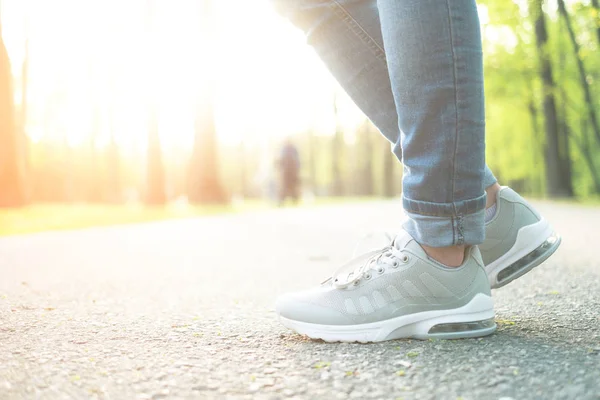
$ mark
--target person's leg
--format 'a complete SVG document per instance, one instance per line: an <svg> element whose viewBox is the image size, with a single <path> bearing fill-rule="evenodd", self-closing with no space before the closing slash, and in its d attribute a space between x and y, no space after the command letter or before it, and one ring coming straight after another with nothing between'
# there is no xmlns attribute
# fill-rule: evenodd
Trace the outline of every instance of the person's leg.
<svg viewBox="0 0 600 400"><path fill-rule="evenodd" d="M438 259L446 259L456 266L462 262L463 244L480 244L484 239L484 211L486 200L484 188L485 168L485 132L483 67L480 28L475 0L440 1L436 0L378 0L385 50L401 133L401 145L405 170L403 181L403 204L410 217L405 227L420 238L429 254ZM454 246L446 249L437 248Z"/></svg>
<svg viewBox="0 0 600 400"><path fill-rule="evenodd" d="M376 0L271 0L277 10L299 28L305 32L307 40L339 83L356 104L394 146L394 153L401 159L399 126L388 72Z"/></svg>
<svg viewBox="0 0 600 400"><path fill-rule="evenodd" d="M278 9L296 25L306 32L308 40L342 86L354 101L393 145L393 151L402 162L402 143L390 75L387 66L387 57L384 47L380 14L376 0L272 0ZM490 218L486 217L486 239L481 248L485 260L493 260L501 265L496 265L494 275L515 261L515 254L519 257L525 257L522 246L515 245L518 231L525 229L528 225L524 222L517 221L511 229L499 228L497 223L492 223L492 218L496 221L510 216L511 207L504 206L497 209L507 215L494 214L496 201L501 188L490 169L486 165L484 173L483 184L486 189L486 208L494 207L487 212ZM536 248L545 244L545 240L552 238L544 231L537 238L517 241L526 243L525 248ZM526 264L530 267L537 265L557 249L560 239L547 253ZM422 232L413 229L411 233L423 243ZM396 83L401 90L403 84L402 77L396 77ZM419 85L412 84L412 89L419 92ZM409 4L401 1L394 1L389 4ZM543 230L552 230L546 221ZM428 248L429 253L435 253L436 249ZM492 287L498 287L498 283L494 280ZM407 37L414 37L411 32L407 32ZM455 44L464 50L462 43ZM500 241L503 245L494 245ZM379 6L385 7L384 1ZM394 25L392 16L392 30ZM529 204L525 208L532 208Z"/></svg>
<svg viewBox="0 0 600 400"><path fill-rule="evenodd" d="M430 67L428 62L439 62L429 50L401 49L402 43L394 43L391 49L405 55L420 56L420 60L411 60L402 65L390 64L389 74L385 51L388 41L401 42L394 32L382 30L378 18L362 18L360 14L377 15L377 5L372 1L286 0L293 10L292 19L307 31L309 39L340 82L363 110L394 143L396 154L406 163L404 201L411 221L389 246L366 255L345 267L316 290L285 295L278 299L277 310L283 324L300 333L330 341L379 341L403 337L444 338L483 336L495 331L493 305L481 255L475 244L483 239L483 210L485 203L483 184L483 154L470 160L472 175L457 178L475 180L473 185L448 184L445 179L454 179L458 174L435 170L446 168L445 146L456 148L446 156L453 160L465 151L462 141L476 139L472 151L483 152L483 133L479 100L483 94L474 92L474 111L466 116L449 113L446 109L470 108L469 103L457 105L457 96L448 95L447 88L470 84L471 79L456 81L454 70ZM411 33L420 47L441 47L437 35L452 35L452 31L431 33L441 26L448 26L449 12L420 7L419 0L398 0L414 6L403 11L379 4L383 21L387 20L383 14L390 13L399 25L411 20L420 20L422 25ZM412 82L404 89L398 89L391 76L399 72L391 68L399 68L402 74L421 83ZM465 128L466 136L462 135L453 118L470 118L475 126ZM447 42L447 57L443 65L453 64L452 42ZM418 62L422 63L421 75L409 69ZM455 170L462 174L466 168L462 165ZM440 191L425 187L432 184L438 186ZM458 195L445 193L459 189ZM426 254L427 244L433 245ZM473 29L469 26L455 29Z"/></svg>
<svg viewBox="0 0 600 400"><path fill-rule="evenodd" d="M453 34L465 36L454 39L464 41L457 48L457 54L453 55L450 31L451 14L427 2L423 3L401 1L379 2L367 0L323 1L305 1L275 0L281 10L298 26L306 31L309 42L353 100L394 145L393 150L397 157L405 162L404 202L411 219L406 227L420 243L437 247L480 243L483 239L483 217L481 213L474 215L473 200L479 198L478 210L484 204L481 184L482 174L485 188L497 182L489 168L482 169L483 129L483 95L474 93L474 101L481 115L467 115L460 98L451 94L455 84L454 57L459 57L455 65L465 77L456 78L457 93L471 97L469 91L482 90L481 65L474 70L464 70L465 58L475 56L475 62L481 61L478 21L474 4L470 2L469 13L457 18L469 24ZM418 30L438 18L443 22L429 33ZM419 104L412 103L409 97L422 90L426 95L421 98ZM380 8L383 12L383 31L388 39L385 54L380 17ZM425 19L419 14L428 9L437 9L436 14ZM410 11L389 8L395 4L406 4L414 10ZM399 18L408 21L405 29L392 21ZM400 57L414 59L399 69ZM456 187L456 180L471 180ZM446 46L446 53L438 54L440 46ZM451 101L441 109L440 102L445 102L447 97ZM430 53L422 52L423 47L435 50ZM432 65L444 57L443 65ZM473 148L470 136L477 136ZM399 97L400 103L394 101L394 94ZM471 154L481 154L477 160ZM400 135L400 125L405 135ZM471 229L472 224L480 228ZM454 4L454 8L464 5ZM442 73L444 81L439 81Z"/></svg>
<svg viewBox="0 0 600 400"><path fill-rule="evenodd" d="M379 5L370 0L274 0L295 23L306 31L309 41L356 103L390 140L399 159L405 159L405 177L412 180L405 189L405 205L412 220L389 246L364 256L349 264L315 290L284 295L278 300L277 311L284 325L298 332L329 341L377 341L405 337L459 338L488 335L495 330L493 306L483 260L477 247L455 248L462 245L478 243L483 239L483 210L486 204L485 187L493 194L496 180L483 163L483 88L481 72L481 53L476 10L473 1L461 0L440 10L440 2L415 0L380 1ZM450 268L431 260L431 253L439 250L436 259L444 259L450 251L459 250L465 258L460 268ZM388 65L385 49L394 53L394 58ZM401 40L403 35L414 36L405 42ZM413 27L404 29L397 27L405 23ZM435 246L423 251L429 241ZM406 87L399 87L405 80L409 81ZM381 26L378 10L382 12ZM476 154L471 158L469 148Z"/></svg>

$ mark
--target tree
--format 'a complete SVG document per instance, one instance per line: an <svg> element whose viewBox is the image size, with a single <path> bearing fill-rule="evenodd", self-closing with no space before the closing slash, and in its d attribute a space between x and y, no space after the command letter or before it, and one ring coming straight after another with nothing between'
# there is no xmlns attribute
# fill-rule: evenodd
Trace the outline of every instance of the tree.
<svg viewBox="0 0 600 400"><path fill-rule="evenodd" d="M548 52L548 38L545 15L542 6L543 0L531 0L531 9L534 20L538 57L543 94L543 107L546 137L545 165L546 167L546 189L548 194L553 197L567 197L572 196L573 192L570 186L561 170L559 133L558 129L559 127L555 97L556 86L554 81L552 64Z"/></svg>
<svg viewBox="0 0 600 400"><path fill-rule="evenodd" d="M395 196L396 185L395 182L395 165L397 160L391 150L389 141L382 141L384 144L383 169L383 192L384 196L390 198Z"/></svg>
<svg viewBox="0 0 600 400"><path fill-rule="evenodd" d="M317 150L315 134L312 128L307 132L307 142L306 163L308 167L308 179L310 190L315 194L317 190L317 176L316 172L317 168Z"/></svg>
<svg viewBox="0 0 600 400"><path fill-rule="evenodd" d="M147 152L147 184L146 203L150 205L164 205L166 202L165 183L165 174L159 134L158 105L158 100L155 93L151 93L149 97L148 112L148 129ZM154 41L155 14L155 5L154 0L148 0L147 5L147 17L146 22L147 34L151 39L148 51L152 52L151 48ZM153 82L148 82L148 88L154 87ZM150 56L150 64L155 65L154 61Z"/></svg>
<svg viewBox="0 0 600 400"><path fill-rule="evenodd" d="M600 0L591 0L592 7L595 12L596 26L596 33L599 46L600 44Z"/></svg>
<svg viewBox="0 0 600 400"><path fill-rule="evenodd" d="M374 139L378 133L373 131L372 123L366 120L359 132L358 148L359 156L359 165L361 166L360 177L360 187L359 192L363 195L371 195L374 193L373 176L373 143Z"/></svg>
<svg viewBox="0 0 600 400"><path fill-rule="evenodd" d="M226 201L226 196L220 181L218 166L218 146L215 119L215 99L216 89L212 73L214 69L213 63L217 58L213 53L215 34L211 0L202 0L200 8L200 23L202 38L205 43L204 52L206 63L210 71L201 78L203 91L197 102L197 113L195 121L195 138L191 161L190 176L189 198L192 203L222 203Z"/></svg>
<svg viewBox="0 0 600 400"><path fill-rule="evenodd" d="M239 179L239 193L242 198L246 197L248 192L247 176L247 172L246 168L248 163L246 159L246 148L244 139L242 138L240 141L238 148L238 157L239 163L238 161Z"/></svg>
<svg viewBox="0 0 600 400"><path fill-rule="evenodd" d="M217 157L217 147L216 129L213 100L214 102L213 89L207 89L205 93L210 93L207 101L199 102L197 114L195 122L195 137L191 163L189 198L192 203L222 203L227 200L219 179Z"/></svg>
<svg viewBox="0 0 600 400"><path fill-rule="evenodd" d="M570 128L567 119L566 100L559 96L560 102L559 123L559 152L560 156L559 163L563 181L567 187L571 188L571 196L573 195L572 186L572 167L570 147ZM558 41L559 46L558 55L558 69L559 71L557 81L560 82L566 80L563 75L566 68L566 56L563 45L563 42L560 37ZM562 37L562 25L560 25L559 31Z"/></svg>
<svg viewBox="0 0 600 400"><path fill-rule="evenodd" d="M116 139L117 135L116 128L115 105L117 97L116 92L116 79L114 75L110 75L108 86L110 91L110 103L108 106L108 117L110 137L110 142L105 157L108 169L107 174L107 184L106 188L108 201L114 203L119 203L123 201L122 185L123 185L121 173L122 173L122 168L118 143Z"/></svg>
<svg viewBox="0 0 600 400"><path fill-rule="evenodd" d="M21 162L21 152L19 136L20 132L16 124L13 91L12 73L8 53L2 37L1 24L0 25L0 207L15 207L24 205L25 199L22 183L22 174L20 166Z"/></svg>
<svg viewBox="0 0 600 400"><path fill-rule="evenodd" d="M18 134L20 141L21 157L22 179L22 187L24 200L29 202L31 193L30 180L31 171L30 152L30 142L27 133L28 104L29 60L29 39L27 26L26 22L26 35L24 47L24 57L21 70L21 107L19 115Z"/></svg>
<svg viewBox="0 0 600 400"><path fill-rule="evenodd" d="M594 191L596 194L600 193L600 177L596 168L592 151L590 147L588 130L587 125L587 121L583 120L581 132L582 132L582 140L573 134L569 134L570 138L571 138L582 155L590 172Z"/></svg>
<svg viewBox="0 0 600 400"><path fill-rule="evenodd" d="M165 173L162 156L158 126L158 117L156 108L152 107L149 114L147 161L147 184L146 203L150 205L163 205L167 202L165 190Z"/></svg>
<svg viewBox="0 0 600 400"><path fill-rule="evenodd" d="M584 96L584 100L589 118L591 122L592 128L598 142L600 145L600 127L597 115L594 107L595 105L587 75L586 69L580 54L580 46L578 42L568 13L565 5L564 0L558 0L558 9L565 22L570 40L573 48L574 57L576 61L579 76L579 80Z"/></svg>
<svg viewBox="0 0 600 400"><path fill-rule="evenodd" d="M332 138L331 146L331 163L332 191L332 196L342 196L344 191L340 164L342 159L342 154L344 143L344 134L340 125L338 113L338 97L335 93L333 102L334 110L335 132Z"/></svg>
<svg viewBox="0 0 600 400"><path fill-rule="evenodd" d="M108 179L107 192L109 201L115 203L120 203L122 200L121 174L121 170L118 146L115 137L114 129L111 130L110 143L106 155L108 166Z"/></svg>

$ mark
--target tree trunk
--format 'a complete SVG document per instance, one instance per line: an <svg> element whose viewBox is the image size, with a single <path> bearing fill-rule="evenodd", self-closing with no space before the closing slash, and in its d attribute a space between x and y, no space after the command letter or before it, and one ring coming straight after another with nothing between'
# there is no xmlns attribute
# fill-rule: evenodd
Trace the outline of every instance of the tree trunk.
<svg viewBox="0 0 600 400"><path fill-rule="evenodd" d="M217 144L216 130L213 105L214 98L211 93L207 102L198 106L198 113L195 126L195 140L191 163L189 198L192 203L222 203L226 201L226 197L220 182L218 173Z"/></svg>
<svg viewBox="0 0 600 400"><path fill-rule="evenodd" d="M215 121L215 112L214 105L216 88L214 82L214 76L211 76L215 68L209 68L209 73L202 77L204 94L202 101L198 100L195 127L195 140L191 163L189 198L192 203L226 203L226 196L220 181L218 170L218 146ZM211 50L214 45L214 25L211 0L202 0L200 10L200 24L203 34L203 39L207 44L204 52L207 62L213 62L217 59Z"/></svg>
<svg viewBox="0 0 600 400"><path fill-rule="evenodd" d="M573 197L574 193L572 183L572 164L570 150L570 144L569 140L570 132L569 127L566 121L566 116L563 114L561 122L562 129L560 131L559 141L560 163L560 170L562 174L561 178L565 185L568 190L568 197Z"/></svg>
<svg viewBox="0 0 600 400"><path fill-rule="evenodd" d="M570 192L568 196L573 197L572 172L572 166L570 150L569 135L569 127L567 121L567 116L566 107L567 101L565 92L561 91L562 94L559 118L560 122L559 139L560 169L562 173L562 178ZM561 41L559 44L559 71L558 82L562 82L566 79L563 75L565 68L566 55ZM561 25L560 35L563 36L562 27Z"/></svg>
<svg viewBox="0 0 600 400"><path fill-rule="evenodd" d="M312 129L308 133L308 174L312 193L316 195L317 191L317 183L316 168L318 156L317 153L317 147L315 144L316 139L314 133Z"/></svg>
<svg viewBox="0 0 600 400"><path fill-rule="evenodd" d="M383 162L383 171L384 177L383 188L384 196L390 198L395 196L395 189L396 191L394 168L395 170L395 164L397 160L392 152L390 147L390 143L386 140L387 141L383 141L385 148Z"/></svg>
<svg viewBox="0 0 600 400"><path fill-rule="evenodd" d="M583 120L582 127L582 147L587 163L589 169L593 179L595 194L600 194L600 177L597 169L595 164L594 157L592 157L592 151L590 145L588 129L588 121Z"/></svg>
<svg viewBox="0 0 600 400"><path fill-rule="evenodd" d="M99 154L99 150L97 147L97 141L100 134L101 111L99 109L100 105L93 101L92 102L92 126L91 133L89 137L88 144L87 171L85 182L86 188L86 201L92 203L102 203L105 199L105 192L102 162L102 158ZM90 76L90 80L97 78L91 72Z"/></svg>
<svg viewBox="0 0 600 400"><path fill-rule="evenodd" d="M25 201L20 167L21 163L21 152L19 140L19 130L16 125L15 116L15 109L13 95L13 89L12 76L9 57L0 31L0 207L15 207L24 205Z"/></svg>
<svg viewBox="0 0 600 400"><path fill-rule="evenodd" d="M29 39L28 36L25 40L25 53L22 68L21 93L22 93L19 127L19 134L21 153L22 184L24 199L28 202L31 196L31 190L30 177L31 173L30 150L30 141L27 132L28 102L28 89L29 67Z"/></svg>
<svg viewBox="0 0 600 400"><path fill-rule="evenodd" d="M332 140L332 150L331 154L332 158L331 160L332 187L332 196L342 196L344 193L344 186L342 182L340 163L342 157L343 137L343 133L338 126Z"/></svg>
<svg viewBox="0 0 600 400"><path fill-rule="evenodd" d="M361 194L369 196L373 194L374 190L373 185L373 170L372 166L373 152L373 140L375 136L375 132L372 131L370 122L366 121L362 130L362 136L361 149L359 149L362 161L363 167L362 177Z"/></svg>
<svg viewBox="0 0 600 400"><path fill-rule="evenodd" d="M600 127L595 109L595 103L591 91L589 81L588 83L585 67L580 56L580 47L577 41L574 30L572 26L570 18L565 5L564 0L558 0L558 6L559 12L565 21L570 40L573 46L573 50L579 73L579 79L584 95L584 101L587 107L587 111L591 122L593 131L599 144L600 144Z"/></svg>
<svg viewBox="0 0 600 400"><path fill-rule="evenodd" d="M117 135L115 121L116 87L114 77L111 77L109 81L110 95L110 103L108 107L108 116L110 136L110 142L105 156L108 164L107 191L107 198L109 202L118 204L123 202L124 198L123 197L121 170L121 162L118 144L116 139Z"/></svg>
<svg viewBox="0 0 600 400"><path fill-rule="evenodd" d="M108 148L106 157L108 161L108 188L107 186L108 202L119 204L123 201L121 184L119 151L118 146L115 140L114 133L111 136L111 141Z"/></svg>
<svg viewBox="0 0 600 400"><path fill-rule="evenodd" d="M159 135L157 99L155 93L151 93L148 105L148 126L147 149L147 180L145 202L149 205L162 205L166 204L165 181L165 174ZM147 32L151 45L155 38L154 31L155 23L154 19L155 15L155 4L154 0L147 0ZM152 55L149 60L152 65L155 65L154 60ZM154 87L153 82L148 82L149 87ZM151 46L148 50L150 53Z"/></svg>
<svg viewBox="0 0 600 400"><path fill-rule="evenodd" d="M114 124L114 112L111 106L110 113L110 143L107 150L106 156L108 163L108 178L107 193L109 202L114 203L121 203L123 200L122 192L121 169L118 145L116 141L116 134Z"/></svg>
<svg viewBox="0 0 600 400"><path fill-rule="evenodd" d="M240 187L239 188L240 196L244 199L247 195L247 170L248 166L246 158L246 151L244 139L242 138L240 141L238 151L238 158L239 182Z"/></svg>
<svg viewBox="0 0 600 400"><path fill-rule="evenodd" d="M147 183L146 204L151 205L162 205L166 204L165 181L165 174L162 155L158 127L158 118L156 109L151 108L149 118L147 151Z"/></svg>
<svg viewBox="0 0 600 400"><path fill-rule="evenodd" d="M592 0L591 3L596 13L595 15L596 21L596 33L599 46L600 44L600 1L598 0Z"/></svg>
<svg viewBox="0 0 600 400"><path fill-rule="evenodd" d="M583 139L581 140L574 135L570 134L572 139L576 146L578 148L584 159L592 177L594 188L595 193L598 194L600 193L600 177L594 162L594 158L591 153L588 140L587 142L588 129L586 121L582 121L582 135Z"/></svg>
<svg viewBox="0 0 600 400"><path fill-rule="evenodd" d="M528 108L532 127L534 147L532 155L533 161L533 166L535 171L538 171L542 168L538 168L539 164L541 163L540 158L543 158L543 154L544 153L540 154L539 149L543 146L540 146L540 133L538 121L538 113L533 96L533 94L528 104ZM535 193L543 193L543 183L544 177L540 173L535 179Z"/></svg>
<svg viewBox="0 0 600 400"><path fill-rule="evenodd" d="M334 97L334 113L336 125L334 135L332 139L331 163L332 187L332 196L342 196L344 191L341 174L340 162L342 157L343 138L343 134L339 123L337 101L337 94Z"/></svg>
<svg viewBox="0 0 600 400"><path fill-rule="evenodd" d="M559 138L557 113L555 99L555 83L553 77L551 62L547 52L548 37L546 28L545 15L542 9L542 0L532 0L532 9L535 20L535 31L543 94L543 108L545 120L546 144L545 154L546 178L546 190L549 195L553 197L561 197L570 196L572 191L567 182L564 181L560 163Z"/></svg>
<svg viewBox="0 0 600 400"><path fill-rule="evenodd" d="M531 79L527 77L526 82L529 97L528 104L528 108L533 135L532 152L532 170L536 172L534 183L534 193L540 195L544 193L544 182L545 178L544 173L544 168L541 166L544 161L544 139L543 141L544 132L541 131L539 121L539 111L536 102L536 92Z"/></svg>

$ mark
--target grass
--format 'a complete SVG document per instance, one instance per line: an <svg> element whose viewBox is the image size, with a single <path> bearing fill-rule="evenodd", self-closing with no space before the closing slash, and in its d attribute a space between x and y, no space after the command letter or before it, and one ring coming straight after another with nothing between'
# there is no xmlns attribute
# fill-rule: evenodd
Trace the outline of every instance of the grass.
<svg viewBox="0 0 600 400"><path fill-rule="evenodd" d="M0 209L0 236L18 235L50 231L71 230L92 227L139 223L155 221L245 212L269 208L269 204L256 200L250 200L239 204L194 206L188 205L170 205L163 207L147 207L139 205L50 204L36 204L14 209ZM342 203L352 203L373 200L373 198L317 198L314 202L300 206L306 207L337 204Z"/></svg>
<svg viewBox="0 0 600 400"><path fill-rule="evenodd" d="M48 231L77 229L90 227L137 223L179 218L185 218L234 212L234 208L230 206L212 206L176 208L171 206L163 207L153 207L114 205L103 205L81 204L72 205L50 204L37 204L17 209L0 209L0 236L34 233Z"/></svg>

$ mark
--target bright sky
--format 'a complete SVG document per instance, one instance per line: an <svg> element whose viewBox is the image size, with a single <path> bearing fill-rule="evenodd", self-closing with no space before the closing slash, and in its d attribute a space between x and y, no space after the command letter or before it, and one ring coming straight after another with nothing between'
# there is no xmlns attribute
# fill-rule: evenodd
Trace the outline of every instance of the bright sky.
<svg viewBox="0 0 600 400"><path fill-rule="evenodd" d="M28 133L36 140L42 138L67 139L72 146L88 140L95 124L100 142L108 143L111 123L121 145L139 147L145 143L148 102L152 97L159 100L160 132L163 145L180 147L192 144L195 100L203 88L199 78L207 73L212 60L217 91L217 119L219 140L232 143L243 139L256 142L313 128L325 134L334 130L333 105L334 81L310 48L305 44L303 35L275 13L266 0L245 0L215 1L217 34L214 42L216 59L206 59L199 28L201 16L197 0L156 0L157 30L152 45L148 46L144 32L147 0L51 0L3 0L3 29L18 88L25 45L25 36L29 36L30 50ZM342 124L359 124L363 118L353 105L342 103Z"/></svg>

